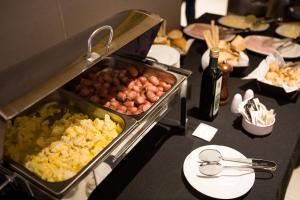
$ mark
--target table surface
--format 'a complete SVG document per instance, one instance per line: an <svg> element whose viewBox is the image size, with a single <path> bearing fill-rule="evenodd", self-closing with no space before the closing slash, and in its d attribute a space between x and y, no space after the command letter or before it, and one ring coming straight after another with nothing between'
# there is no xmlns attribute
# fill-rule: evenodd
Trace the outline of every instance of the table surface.
<svg viewBox="0 0 300 200"><path fill-rule="evenodd" d="M300 102L299 98L291 99L284 98L277 94L270 94L266 95L258 90L256 82L252 80L241 80L241 77L230 77L229 82L230 102L235 93L244 93L246 89L250 88L254 90L256 97L269 108L275 109L276 114L276 123L273 131L270 135L263 137L256 137L249 134L244 131L241 126L241 118L235 115L230 112L230 103L220 108L217 118L212 122L203 121L194 116L193 112L198 105L201 81L201 56L207 47L204 41L196 40L193 44L187 55L182 59L182 67L191 70L193 73L189 79L189 83L191 87L191 94L187 104L189 113L186 134L181 134L178 132L157 126L152 129L147 135L96 189L89 199L97 199L101 198L110 199L213 199L198 192L189 185L184 176L182 169L183 163L186 157L192 150L205 145L223 145L236 149L248 157L262 158L275 161L278 167L271 178L257 173L254 185L250 191L237 199L245 199L249 200L262 199L283 199L293 168L297 166L300 155L300 119L299 121ZM219 129L217 133L211 142L207 142L191 135L201 121ZM247 51L250 61L250 67L247 69L246 74L253 70L265 56L260 55ZM218 19L217 15L206 14L197 21L200 22L208 22L212 19ZM269 28L271 29L261 34L270 35L274 35L274 27ZM170 116L180 111L178 109L174 109L167 115Z"/></svg>

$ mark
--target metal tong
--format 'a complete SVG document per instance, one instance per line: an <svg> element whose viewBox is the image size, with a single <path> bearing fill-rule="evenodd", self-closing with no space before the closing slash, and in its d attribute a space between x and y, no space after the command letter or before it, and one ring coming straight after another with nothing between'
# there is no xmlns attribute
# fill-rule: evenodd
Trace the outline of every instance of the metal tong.
<svg viewBox="0 0 300 200"><path fill-rule="evenodd" d="M283 18L281 17L277 17L279 18L269 18L271 19L257 18L257 19L253 21L251 25L254 27L256 27L260 25L261 24L265 23L278 22L282 22L283 20Z"/></svg>
<svg viewBox="0 0 300 200"><path fill-rule="evenodd" d="M250 32L250 29L249 28L245 29L232 29L234 28L229 29L221 28L220 31L220 37L224 38L225 36L229 35L233 35L242 33L246 33Z"/></svg>
<svg viewBox="0 0 300 200"><path fill-rule="evenodd" d="M215 166L217 165L221 165L220 162L222 160L234 162L243 163L247 165L238 166L234 166L239 168L241 167L245 168L249 168L266 171L275 171L277 167L276 163L275 162L261 159L249 158L237 158L223 157L221 153L218 150L214 149L205 149L199 153L199 158L201 162L200 166L204 166L211 165Z"/></svg>
<svg viewBox="0 0 300 200"><path fill-rule="evenodd" d="M297 37L297 38L294 39L290 38L283 39L281 40L282 44L281 44L277 47L276 48L277 51L280 51L286 48L290 47L294 44L299 42L300 40L300 33Z"/></svg>

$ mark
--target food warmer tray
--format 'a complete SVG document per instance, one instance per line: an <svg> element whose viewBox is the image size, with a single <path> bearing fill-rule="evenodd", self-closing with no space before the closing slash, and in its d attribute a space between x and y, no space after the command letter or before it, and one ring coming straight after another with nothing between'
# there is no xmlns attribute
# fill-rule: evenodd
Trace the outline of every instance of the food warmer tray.
<svg viewBox="0 0 300 200"><path fill-rule="evenodd" d="M181 106L180 126L184 128L186 121L186 93L187 79L191 72L186 70L149 61L145 58L148 52L160 26L163 21L158 15L140 10L129 10L120 13L97 25L25 61L0 72L1 95L0 102L0 151L1 163L0 172L8 178L1 186L17 179L21 181L30 195L37 199L86 199L93 190L117 165L166 113L167 109L172 105L172 99L180 98ZM3 151L5 131L5 124L7 120L12 120L17 116L34 111L37 106L50 101L55 101L74 105L85 113L93 116L95 111L108 114L115 120L123 124L123 132L116 138L75 176L63 182L51 183L44 181L19 164L3 156ZM68 89L78 78L91 70L99 70L99 66L104 64L110 67L114 67L113 63L120 63L125 66L129 63L134 64L144 71L150 71L172 77L174 84L171 89L167 92L147 111L137 116L127 116L101 106L90 103L73 93Z"/></svg>

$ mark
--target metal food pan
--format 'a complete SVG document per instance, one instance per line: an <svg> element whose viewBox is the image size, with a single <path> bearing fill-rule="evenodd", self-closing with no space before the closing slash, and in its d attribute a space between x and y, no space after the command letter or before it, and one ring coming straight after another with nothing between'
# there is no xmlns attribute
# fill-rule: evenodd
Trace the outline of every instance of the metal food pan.
<svg viewBox="0 0 300 200"><path fill-rule="evenodd" d="M91 118L98 118L103 119L105 114L110 115L111 119L116 122L120 124L123 130L119 135L96 156L76 175L69 179L61 182L48 182L42 179L26 168L21 164L14 161L6 157L4 158L5 163L3 164L7 165L23 178L28 181L35 186L57 197L61 197L67 193L72 187L81 180L99 163L105 160L109 156L109 152L113 150L122 140L124 137L130 133L136 122L134 119L124 116L120 116L102 108L96 107L86 101L82 101L82 99L71 93L63 90L60 90L50 95L43 100L39 102L28 110L25 111L19 115L30 115L35 113L37 109L44 105L51 104L56 104L62 107L69 108L70 112L74 111L86 114Z"/></svg>
<svg viewBox="0 0 300 200"><path fill-rule="evenodd" d="M80 82L81 78L86 78L91 73L95 73L112 69L126 69L127 67L134 66L138 69L140 75L149 77L153 75L159 78L159 80L164 81L172 85L172 87L163 95L146 111L140 114L136 115L127 115L128 116L133 117L138 120L144 119L147 115L167 98L177 91L185 76L181 74L175 72L162 69L152 66L146 63L125 58L117 57L106 57L90 69L74 79L64 86L65 89L75 93L75 89L76 85ZM104 107L104 104L96 104L97 106ZM118 112L113 110L111 111L118 113ZM127 114L123 114L120 113L118 114L125 115ZM83 97L79 97L82 98L89 100Z"/></svg>

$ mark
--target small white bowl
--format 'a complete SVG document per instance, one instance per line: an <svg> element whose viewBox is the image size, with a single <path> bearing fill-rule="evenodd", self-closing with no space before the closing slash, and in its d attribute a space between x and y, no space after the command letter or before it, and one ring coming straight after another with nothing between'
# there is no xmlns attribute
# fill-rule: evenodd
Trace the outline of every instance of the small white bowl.
<svg viewBox="0 0 300 200"><path fill-rule="evenodd" d="M265 126L261 126L253 124L244 118L243 117L242 124L243 128L248 132L251 134L259 136L262 136L270 134L272 132L275 122L275 118L274 121L271 125Z"/></svg>

